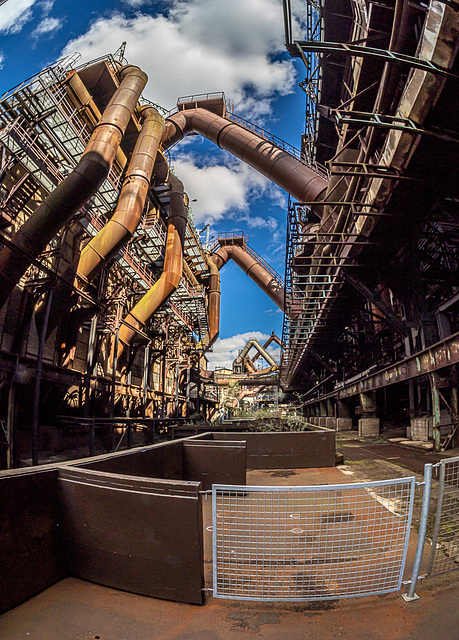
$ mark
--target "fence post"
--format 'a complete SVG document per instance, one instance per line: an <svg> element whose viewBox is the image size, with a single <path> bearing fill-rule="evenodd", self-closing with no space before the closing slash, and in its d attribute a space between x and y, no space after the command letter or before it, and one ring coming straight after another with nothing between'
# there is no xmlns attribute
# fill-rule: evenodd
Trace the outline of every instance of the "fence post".
<svg viewBox="0 0 459 640"><path fill-rule="evenodd" d="M426 574L430 576L435 558L438 537L440 529L441 516L442 512L445 482L445 465L444 461L441 461L440 466L439 482L437 504L437 508L436 512L434 530L432 538L432 546Z"/></svg>
<svg viewBox="0 0 459 640"><path fill-rule="evenodd" d="M432 470L433 464L429 463L424 466L424 488L420 520L417 548L409 586L407 594L401 595L407 603L420 598L415 592L421 564L426 535L431 492Z"/></svg>

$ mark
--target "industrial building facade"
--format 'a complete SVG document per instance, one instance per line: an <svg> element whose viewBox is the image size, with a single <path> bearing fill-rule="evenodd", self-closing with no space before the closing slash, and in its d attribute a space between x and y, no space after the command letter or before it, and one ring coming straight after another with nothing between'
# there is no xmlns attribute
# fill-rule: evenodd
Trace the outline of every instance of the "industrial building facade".
<svg viewBox="0 0 459 640"><path fill-rule="evenodd" d="M294 40L290 2L284 1L286 43L290 55L303 58L307 71L302 86L306 94L306 126L302 153L327 169L330 181L323 202L290 202L286 268L286 309L283 340L286 345L281 368L282 387L301 391L307 415L316 423L341 429L359 425L360 435L378 434L381 423L405 425L414 440L433 439L437 451L457 443L458 409L458 247L458 72L458 12L455 3L441 2L426 3L341 1L308 2L306 40Z"/></svg>

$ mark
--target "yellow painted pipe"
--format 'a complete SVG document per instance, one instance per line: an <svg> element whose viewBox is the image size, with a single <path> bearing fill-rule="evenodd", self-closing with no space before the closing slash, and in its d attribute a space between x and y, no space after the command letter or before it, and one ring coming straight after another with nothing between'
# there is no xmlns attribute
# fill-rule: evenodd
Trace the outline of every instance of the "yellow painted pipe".
<svg viewBox="0 0 459 640"><path fill-rule="evenodd" d="M129 345L136 333L135 329L143 330L147 322L156 311L176 289L182 276L183 264L184 241L187 219L186 196L182 182L172 174L169 174L169 183L172 189L170 199L170 211L167 221L167 230L165 254L163 271L159 279L134 307L125 318L120 328L117 355L118 359L125 349Z"/></svg>

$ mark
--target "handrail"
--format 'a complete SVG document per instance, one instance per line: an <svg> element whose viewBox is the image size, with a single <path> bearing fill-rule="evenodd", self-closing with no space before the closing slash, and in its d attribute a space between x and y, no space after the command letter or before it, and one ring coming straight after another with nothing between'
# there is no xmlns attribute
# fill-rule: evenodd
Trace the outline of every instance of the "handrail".
<svg viewBox="0 0 459 640"><path fill-rule="evenodd" d="M261 138L269 142L290 155L303 164L321 176L328 179L329 175L327 169L323 166L315 162L312 163L306 159L302 153L297 148L274 135L255 124L248 121L228 110L225 115L226 119L236 123L243 128L255 134Z"/></svg>
<svg viewBox="0 0 459 640"><path fill-rule="evenodd" d="M249 236L241 232L226 232L224 233L219 233L216 239L210 248L210 253L214 253L219 248L231 243L232 240L239 240L243 242L236 242L239 245L261 265L276 281L284 289L285 283L281 275L276 272L271 265L264 260L248 243ZM219 240L224 240L222 245Z"/></svg>
<svg viewBox="0 0 459 640"><path fill-rule="evenodd" d="M212 92L208 93L204 93L185 96L179 97L177 101L177 105L184 104L217 98L221 98L225 101L225 96L224 92Z"/></svg>
<svg viewBox="0 0 459 640"><path fill-rule="evenodd" d="M264 268L276 281L284 289L284 279L258 254L246 243L243 248L264 267Z"/></svg>

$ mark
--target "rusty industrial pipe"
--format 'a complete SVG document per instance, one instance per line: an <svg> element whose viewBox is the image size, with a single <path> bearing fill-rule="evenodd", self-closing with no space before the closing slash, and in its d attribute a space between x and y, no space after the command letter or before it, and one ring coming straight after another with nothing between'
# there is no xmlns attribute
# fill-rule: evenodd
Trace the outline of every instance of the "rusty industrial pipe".
<svg viewBox="0 0 459 640"><path fill-rule="evenodd" d="M210 272L208 295L209 330L209 348L214 344L219 334L220 320L220 299L221 295L220 286L220 276L219 271L213 260L206 256L208 265Z"/></svg>
<svg viewBox="0 0 459 640"><path fill-rule="evenodd" d="M12 243L18 250L6 246L0 253L0 307L4 304L27 269L33 259L37 258L51 240L100 187L107 176L122 138L134 109L147 80L146 74L137 67L129 65L120 70L122 81L112 97L93 133L77 166L67 178L49 195L12 238Z"/></svg>
<svg viewBox="0 0 459 640"><path fill-rule="evenodd" d="M163 271L159 279L154 285L140 300L129 313L120 327L117 358L122 354L125 348L129 345L136 333L135 329L143 330L147 322L158 308L176 289L181 279L183 268L183 262L184 240L187 221L187 199L182 182L172 174L169 174L169 183L172 189L170 199L170 211L167 221L167 235Z"/></svg>
<svg viewBox="0 0 459 640"><path fill-rule="evenodd" d="M210 272L207 288L208 296L208 308L209 330L206 336L208 343L204 350L209 350L218 338L220 325L220 301L221 295L219 270L211 256L207 255L206 254L205 259ZM198 349L203 347L203 343L207 340L203 339L197 346Z"/></svg>
<svg viewBox="0 0 459 640"><path fill-rule="evenodd" d="M234 122L224 118L224 108L221 116L203 108L183 109L166 119L166 129L162 141L164 148L168 148L187 135L194 133L200 134L251 166L275 183L299 201L320 201L325 194L328 183L321 175L269 141L264 139Z"/></svg>
<svg viewBox="0 0 459 640"><path fill-rule="evenodd" d="M243 377L239 378L235 377L231 378L220 377L215 378L215 383L219 386L227 386L236 380L240 384L246 386L254 386L262 384L265 386L279 386L279 380L278 376L266 377L262 377L258 376L253 378L249 377Z"/></svg>
<svg viewBox="0 0 459 640"><path fill-rule="evenodd" d="M77 109L81 108L83 104L85 108L85 115L90 121L93 127L95 127L99 121L102 115L89 92L77 72L73 70L66 79L65 87L69 97L72 102ZM118 148L115 157L122 170L127 166L127 158L120 146Z"/></svg>
<svg viewBox="0 0 459 640"><path fill-rule="evenodd" d="M277 281L251 254L246 251L239 245L232 245L228 244L221 247L211 256L219 271L230 258L255 282L282 311L284 311L284 290Z"/></svg>
<svg viewBox="0 0 459 640"><path fill-rule="evenodd" d="M261 386L254 388L256 389L248 390L249 389L242 390L239 396L238 400L241 401L243 398L248 397L252 397L256 395L262 391L266 388L266 385L259 385Z"/></svg>
<svg viewBox="0 0 459 640"><path fill-rule="evenodd" d="M247 354L248 354L252 347L256 349L258 352L271 367L277 367L277 364L270 354L263 348L259 341L253 338L248 341L242 350L237 357L234 362L241 362Z"/></svg>
<svg viewBox="0 0 459 640"><path fill-rule="evenodd" d="M275 342L283 349L283 345L281 340L275 335L274 330L268 339L263 346L263 349L266 350L270 344L274 341ZM251 359L252 364L254 364L256 360L260 357L260 353L257 351L255 355Z"/></svg>
<svg viewBox="0 0 459 640"><path fill-rule="evenodd" d="M83 249L77 269L77 275L79 286L84 287L85 283L93 278L107 261L111 259L130 239L140 223L161 138L164 128L164 119L154 107L146 106L141 109L142 127L135 146L115 211L111 219L91 241Z"/></svg>

